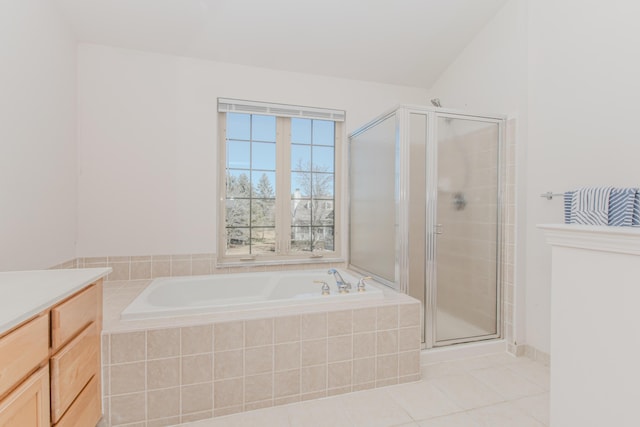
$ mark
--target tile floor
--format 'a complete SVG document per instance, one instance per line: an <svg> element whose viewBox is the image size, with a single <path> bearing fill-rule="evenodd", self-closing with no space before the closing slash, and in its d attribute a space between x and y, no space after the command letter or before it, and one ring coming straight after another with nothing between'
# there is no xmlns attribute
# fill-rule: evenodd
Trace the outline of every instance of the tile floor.
<svg viewBox="0 0 640 427"><path fill-rule="evenodd" d="M303 402L190 423L182 424L183 427L288 427L360 427L540 427L549 425L549 367L525 358L517 358L505 353L430 364L422 366L422 380L418 382L347 394L311 401Z"/></svg>

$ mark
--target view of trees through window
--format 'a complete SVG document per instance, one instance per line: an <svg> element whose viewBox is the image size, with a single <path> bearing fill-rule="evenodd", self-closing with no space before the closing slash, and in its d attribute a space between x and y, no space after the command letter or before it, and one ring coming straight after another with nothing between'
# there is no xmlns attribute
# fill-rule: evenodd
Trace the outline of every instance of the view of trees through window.
<svg viewBox="0 0 640 427"><path fill-rule="evenodd" d="M276 253L277 236L291 235L287 246L290 253L334 251L335 148L335 125L332 121L293 118L289 120L290 135L277 139L276 116L228 113L226 139L226 200L225 221L227 254L232 255ZM291 160L291 165L276 165L279 150L287 150ZM290 185L290 195L276 189L276 179L281 181L283 174ZM290 200L291 212L277 212L276 206L284 206L279 201L282 196ZM290 215L290 221L282 221L282 215ZM285 230L283 224L290 225L290 230Z"/></svg>

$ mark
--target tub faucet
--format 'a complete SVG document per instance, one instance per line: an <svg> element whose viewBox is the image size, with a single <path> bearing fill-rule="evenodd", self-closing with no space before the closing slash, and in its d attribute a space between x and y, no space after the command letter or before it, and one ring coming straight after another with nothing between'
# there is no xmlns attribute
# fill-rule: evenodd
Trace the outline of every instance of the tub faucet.
<svg viewBox="0 0 640 427"><path fill-rule="evenodd" d="M345 281L339 272L339 271L334 268L332 268L328 270L328 274L333 274L336 281L336 284L340 293L348 293L348 292L352 287L351 288L351 283Z"/></svg>

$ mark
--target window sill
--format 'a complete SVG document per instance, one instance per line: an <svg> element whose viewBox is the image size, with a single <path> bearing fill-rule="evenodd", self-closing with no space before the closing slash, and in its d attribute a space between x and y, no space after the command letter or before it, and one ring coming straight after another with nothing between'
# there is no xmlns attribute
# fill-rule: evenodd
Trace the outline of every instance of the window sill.
<svg viewBox="0 0 640 427"><path fill-rule="evenodd" d="M216 264L216 268L254 267L267 266L279 266L304 265L308 265L319 264L317 265L329 264L346 263L346 259L339 257L323 258L311 258L289 259L253 260L245 261L233 260L229 259L225 260L217 260Z"/></svg>

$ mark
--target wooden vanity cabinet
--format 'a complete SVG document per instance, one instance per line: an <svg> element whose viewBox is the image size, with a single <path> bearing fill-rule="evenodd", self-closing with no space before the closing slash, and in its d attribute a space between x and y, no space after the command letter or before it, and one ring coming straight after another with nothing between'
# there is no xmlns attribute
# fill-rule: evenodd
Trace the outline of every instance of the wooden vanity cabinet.
<svg viewBox="0 0 640 427"><path fill-rule="evenodd" d="M102 325L102 279L54 306L37 317L0 336L0 427L45 427L95 426L101 418L101 381L100 336Z"/></svg>

